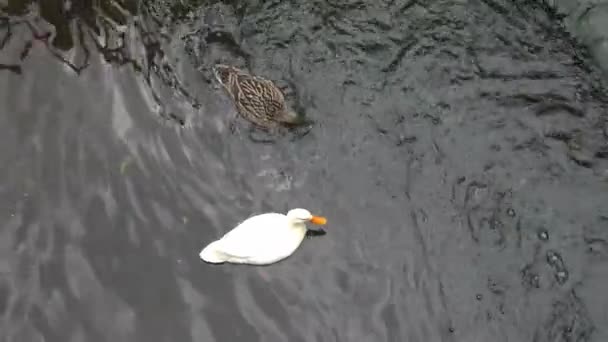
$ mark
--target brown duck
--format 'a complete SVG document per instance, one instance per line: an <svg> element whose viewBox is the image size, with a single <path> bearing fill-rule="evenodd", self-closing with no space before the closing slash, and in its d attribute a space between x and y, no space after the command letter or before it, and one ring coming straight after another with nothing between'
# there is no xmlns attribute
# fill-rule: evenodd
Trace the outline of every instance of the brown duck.
<svg viewBox="0 0 608 342"><path fill-rule="evenodd" d="M234 102L239 114L257 126L265 128L273 128L281 124L291 126L304 123L303 119L299 116L286 104L284 96L281 90L271 81L262 77L252 75L238 68L222 64L218 64L213 67L214 75L218 81L226 90Z"/></svg>

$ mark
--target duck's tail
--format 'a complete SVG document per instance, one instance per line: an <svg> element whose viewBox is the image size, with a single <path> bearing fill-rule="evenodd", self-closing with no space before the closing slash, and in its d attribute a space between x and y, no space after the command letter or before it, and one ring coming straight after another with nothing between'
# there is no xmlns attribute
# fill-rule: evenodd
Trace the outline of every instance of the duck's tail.
<svg viewBox="0 0 608 342"><path fill-rule="evenodd" d="M227 67L224 65L218 64L214 66L211 68L216 79L219 83L224 84L227 80Z"/></svg>
<svg viewBox="0 0 608 342"><path fill-rule="evenodd" d="M238 74L242 73L241 70L231 66L223 64L217 64L212 67L213 73L218 82L224 86L228 86L231 82L230 83L231 78Z"/></svg>
<svg viewBox="0 0 608 342"><path fill-rule="evenodd" d="M219 241L214 241L207 246L201 251L199 255L202 260L209 263L225 263L228 259L228 255L227 255L219 250Z"/></svg>

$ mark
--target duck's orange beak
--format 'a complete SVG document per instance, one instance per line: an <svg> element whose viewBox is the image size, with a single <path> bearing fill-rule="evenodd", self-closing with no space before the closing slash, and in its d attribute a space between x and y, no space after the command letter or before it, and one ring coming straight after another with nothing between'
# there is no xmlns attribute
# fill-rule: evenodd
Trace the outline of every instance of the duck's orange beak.
<svg viewBox="0 0 608 342"><path fill-rule="evenodd" d="M313 216L310 220L311 223L318 225L324 225L327 223L327 219L325 217L319 216Z"/></svg>

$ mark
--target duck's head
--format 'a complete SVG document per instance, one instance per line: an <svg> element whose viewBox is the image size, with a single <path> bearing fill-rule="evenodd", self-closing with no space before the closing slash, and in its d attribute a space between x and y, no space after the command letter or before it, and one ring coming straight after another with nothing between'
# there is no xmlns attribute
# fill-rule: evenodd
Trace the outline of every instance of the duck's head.
<svg viewBox="0 0 608 342"><path fill-rule="evenodd" d="M298 224L304 224L308 222L318 225L325 225L327 221L325 217L312 215L307 209L296 208L289 211L287 214L288 219L293 223Z"/></svg>
<svg viewBox="0 0 608 342"><path fill-rule="evenodd" d="M283 111L279 116L278 114L277 120L283 124L294 127L307 125L312 124L312 121L308 119L303 115L297 113L295 110L288 106L286 106Z"/></svg>

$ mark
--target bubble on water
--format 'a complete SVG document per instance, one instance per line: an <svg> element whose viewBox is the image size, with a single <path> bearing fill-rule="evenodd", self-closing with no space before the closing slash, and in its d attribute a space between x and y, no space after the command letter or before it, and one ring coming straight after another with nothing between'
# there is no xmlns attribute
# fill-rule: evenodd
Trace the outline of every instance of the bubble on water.
<svg viewBox="0 0 608 342"><path fill-rule="evenodd" d="M417 138L416 136L407 136L403 134L401 134L398 139L396 143L397 146L400 146L404 144L407 144L416 142Z"/></svg>
<svg viewBox="0 0 608 342"><path fill-rule="evenodd" d="M540 288L540 278L538 274L534 272L532 268L534 266L530 265L527 265L521 272L521 273L523 284L529 286L529 287Z"/></svg>
<svg viewBox="0 0 608 342"><path fill-rule="evenodd" d="M490 279L488 279L487 286L488 290L491 292L496 295L500 295L504 293L506 290L506 288L505 287L494 280Z"/></svg>
<svg viewBox="0 0 608 342"><path fill-rule="evenodd" d="M530 279L530 285L534 286L536 288L540 288L540 279L539 275L532 275Z"/></svg>
<svg viewBox="0 0 608 342"><path fill-rule="evenodd" d="M499 311L501 315L504 315L505 314L504 305L502 302L499 306Z"/></svg>
<svg viewBox="0 0 608 342"><path fill-rule="evenodd" d="M561 255L557 252L553 250L549 250L546 254L546 257L548 264L554 267L558 268L562 268L563 266L563 261Z"/></svg>
<svg viewBox="0 0 608 342"><path fill-rule="evenodd" d="M569 276L567 271L565 270L561 270L555 273L555 278L557 282L561 285L562 285L568 280Z"/></svg>
<svg viewBox="0 0 608 342"><path fill-rule="evenodd" d="M550 251L548 252L547 253L547 259L549 263L555 263L558 259L558 258L555 252L551 251Z"/></svg>
<svg viewBox="0 0 608 342"><path fill-rule="evenodd" d="M547 241L549 239L549 235L546 229L542 228L538 230L537 234L538 238L542 241Z"/></svg>
<svg viewBox="0 0 608 342"><path fill-rule="evenodd" d="M477 294L476 297L477 300L480 301L484 298L483 297L482 294Z"/></svg>
<svg viewBox="0 0 608 342"><path fill-rule="evenodd" d="M567 281L569 277L562 256L557 252L553 250L548 250L546 256L547 262L551 267L555 273L554 273L556 281L561 285L562 285Z"/></svg>

